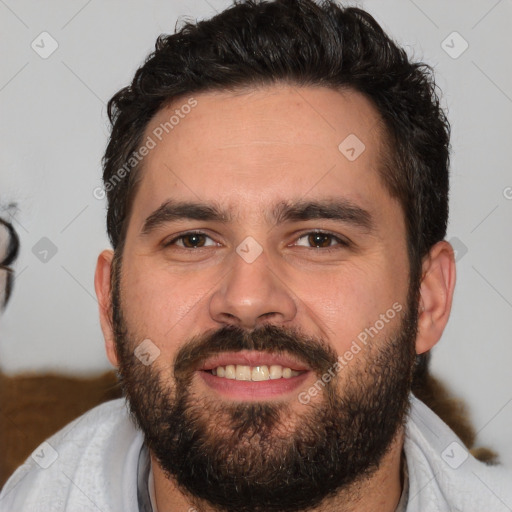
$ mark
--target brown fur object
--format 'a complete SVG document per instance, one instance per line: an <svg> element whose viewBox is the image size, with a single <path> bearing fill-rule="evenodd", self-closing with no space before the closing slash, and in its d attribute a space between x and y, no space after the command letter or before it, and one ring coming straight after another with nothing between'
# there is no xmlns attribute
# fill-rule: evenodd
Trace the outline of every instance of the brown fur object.
<svg viewBox="0 0 512 512"><path fill-rule="evenodd" d="M115 372L108 372L99 376L83 379L51 374L39 375L17 375L13 377L0 374L0 454L0 488L15 469L46 439L74 419L100 403L120 397L121 391L117 383Z"/></svg>
<svg viewBox="0 0 512 512"><path fill-rule="evenodd" d="M498 464L498 454L490 449L483 447L475 447L476 432L469 419L469 414L467 406L462 400L457 398L450 394L447 386L439 379L429 374L425 378L422 386L413 390L416 396L433 410L460 438L469 450L472 455L479 460L488 464Z"/></svg>
<svg viewBox="0 0 512 512"><path fill-rule="evenodd" d="M88 410L105 401L122 396L114 371L95 377L82 379L50 374L46 375L22 375L11 377L0 374L0 454L0 489L10 474L46 439L65 425ZM471 451L474 456L486 462L494 462L497 454L485 448L474 448L475 432L469 421L466 408L461 401L452 397L443 383L435 378L427 374L422 376L421 385L414 388L415 395L424 402L452 428Z"/></svg>

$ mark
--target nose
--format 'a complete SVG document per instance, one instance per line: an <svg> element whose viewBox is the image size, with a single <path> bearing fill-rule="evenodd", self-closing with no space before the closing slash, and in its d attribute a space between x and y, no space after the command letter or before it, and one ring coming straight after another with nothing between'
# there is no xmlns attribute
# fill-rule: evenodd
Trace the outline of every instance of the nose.
<svg viewBox="0 0 512 512"><path fill-rule="evenodd" d="M294 319L297 313L297 305L292 292L288 287L276 268L272 268L264 251L255 261L249 263L234 252L229 272L212 295L209 306L212 319L220 324L237 326L242 328L253 329L264 323L284 324Z"/></svg>

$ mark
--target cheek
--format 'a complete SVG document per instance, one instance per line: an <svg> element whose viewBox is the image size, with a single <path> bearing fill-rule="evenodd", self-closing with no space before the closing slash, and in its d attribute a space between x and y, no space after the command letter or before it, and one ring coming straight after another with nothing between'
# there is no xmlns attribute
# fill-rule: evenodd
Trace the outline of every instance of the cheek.
<svg viewBox="0 0 512 512"><path fill-rule="evenodd" d="M198 312L206 308L208 292L212 288L209 278L203 275L199 278L177 276L164 269L155 268L154 262L150 265L143 262L137 262L131 265L127 264L123 269L122 298L125 317L131 329L140 336L149 338L155 341L160 348L165 350L169 344L169 340L180 340L192 334L191 327L195 325Z"/></svg>
<svg viewBox="0 0 512 512"><path fill-rule="evenodd" d="M381 328L383 314L385 318L385 326L383 333L399 323L395 309L405 310L407 293L407 273L405 272L398 278L389 266L383 262L373 262L362 265L351 264L323 276L319 276L314 280L309 279L300 294L303 298L306 312L317 326L330 341L337 352L342 353L347 350L355 339L378 322L377 327ZM393 315L387 314L390 309Z"/></svg>

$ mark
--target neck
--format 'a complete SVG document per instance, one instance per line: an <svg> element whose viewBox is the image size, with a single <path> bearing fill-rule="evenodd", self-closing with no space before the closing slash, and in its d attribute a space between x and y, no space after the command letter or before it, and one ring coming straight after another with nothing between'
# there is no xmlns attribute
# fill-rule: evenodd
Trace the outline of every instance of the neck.
<svg viewBox="0 0 512 512"><path fill-rule="evenodd" d="M351 486L338 492L334 497L325 500L317 507L307 512L372 512L376 510L383 512L395 512L401 496L403 483L401 474L402 454L404 435L403 429L400 429L376 471L362 481L357 481ZM157 512L181 511L186 512L220 512L217 508L189 496L180 490L172 479L168 479L156 460L153 454L151 454L151 461L153 473L155 494L157 508Z"/></svg>

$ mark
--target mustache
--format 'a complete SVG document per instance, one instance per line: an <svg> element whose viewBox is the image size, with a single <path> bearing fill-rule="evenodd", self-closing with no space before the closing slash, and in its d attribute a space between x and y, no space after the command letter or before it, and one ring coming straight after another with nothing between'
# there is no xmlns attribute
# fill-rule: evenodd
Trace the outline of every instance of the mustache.
<svg viewBox="0 0 512 512"><path fill-rule="evenodd" d="M209 331L204 334L196 336L179 349L174 360L174 375L177 381L185 382L190 380L193 373L210 357L227 352L235 352L247 350L275 354L285 353L294 356L309 367L319 375L324 373L337 362L337 354L323 339L309 336L296 328L283 328L268 324L251 331L248 331L236 326L226 326L214 331Z"/></svg>

